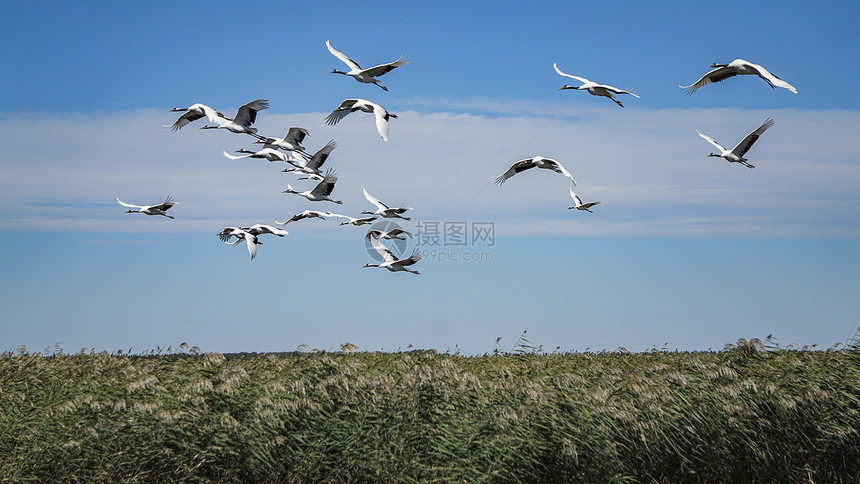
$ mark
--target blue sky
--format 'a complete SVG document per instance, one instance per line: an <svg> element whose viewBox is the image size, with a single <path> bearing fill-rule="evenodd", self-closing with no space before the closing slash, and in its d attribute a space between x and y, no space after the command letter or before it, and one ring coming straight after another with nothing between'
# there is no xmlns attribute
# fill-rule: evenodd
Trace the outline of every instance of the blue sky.
<svg viewBox="0 0 860 484"><path fill-rule="evenodd" d="M715 349L741 338L775 336L783 343L830 345L845 340L860 324L860 101L847 87L858 76L856 23L859 5L729 1L717 7L667 1L655 7L619 1L586 6L537 3L447 2L428 4L376 2L255 3L253 7L220 2L74 5L56 1L6 4L0 26L4 75L0 77L0 217L6 236L0 239L4 268L0 347L125 349L141 350L187 342L210 351L290 351L303 344L331 350L348 341L365 350L422 347L476 354L512 346L523 330L544 349ZM274 223L308 208L351 214L371 208L361 194L362 187L391 204L414 207L406 227L492 223L494 241L432 247L413 238L407 246L435 251L415 266L421 276L368 268L363 227L338 226L336 220L307 220L288 225L289 237L266 237L253 263L243 247L225 247L215 236L224 226ZM312 134L303 144L314 151L333 138L339 145L327 162L341 174L334 193L345 205L314 204L281 192L288 185L311 188L266 160L226 160L220 152L252 147L250 136L198 130L201 120L175 133L161 127L177 119L168 109L203 102L231 116L239 105L259 97L271 102L255 123L262 134L282 136L290 126L305 126ZM760 63L800 91L772 90L758 77L737 77L684 96L677 84L691 84L716 63L739 58ZM517 160L539 154L557 159L575 174L582 199L603 201L591 214L572 211L566 179L547 171L522 173L499 188L491 180ZM370 115L352 114L333 128L324 124L326 114L350 96L371 99L400 116L391 122L391 142L379 140ZM382 77L388 92L328 72L345 67L325 48L325 40L366 67L408 55L412 62ZM698 129L731 146L770 116L777 121L749 152L754 171L706 156L712 148L694 132ZM553 61L565 72L636 91L642 98L623 97L624 108L583 92L557 90L569 81L553 72ZM113 198L138 203L159 203L168 193L177 199L173 220L125 213Z"/></svg>

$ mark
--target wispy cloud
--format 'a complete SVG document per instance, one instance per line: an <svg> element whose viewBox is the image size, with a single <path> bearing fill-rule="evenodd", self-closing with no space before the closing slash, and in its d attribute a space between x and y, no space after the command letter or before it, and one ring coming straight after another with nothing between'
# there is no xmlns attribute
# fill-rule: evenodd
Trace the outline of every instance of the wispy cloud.
<svg viewBox="0 0 860 484"><path fill-rule="evenodd" d="M220 152L252 147L252 137L219 131L200 131L196 122L175 133L161 127L173 122L175 113L149 109L111 114L79 115L31 115L24 119L0 115L0 141L4 148L0 186L0 217L6 230L73 231L133 232L217 232L223 225L278 221L310 207L355 215L370 207L361 194L362 186L392 205L408 204L417 220L494 220L500 235L614 235L757 236L860 235L860 161L860 141L854 135L860 128L860 113L853 111L698 109L651 110L570 102L563 105L486 99L428 101L392 100L391 142L380 140L371 115L355 112L333 127L324 125L325 112L277 114L274 108L259 115L259 132L282 137L290 126L305 126L313 135L304 142L311 152L334 138L339 144L327 162L341 174L334 194L345 204L312 203L282 192L288 183L303 189L313 185L282 172L283 164L251 159L229 161ZM558 159L576 175L580 197L604 202L591 214L567 210L571 203L565 178L544 170L525 171L499 188L491 180L516 160L539 154ZM777 121L747 155L757 167L752 170L706 156L712 148L694 133L698 129L731 146L769 116ZM124 213L114 198L139 204L160 203L168 194L176 197L175 220ZM293 230L313 236L338 237L348 229L324 222L296 224ZM33 140L51 140L39 148Z"/></svg>

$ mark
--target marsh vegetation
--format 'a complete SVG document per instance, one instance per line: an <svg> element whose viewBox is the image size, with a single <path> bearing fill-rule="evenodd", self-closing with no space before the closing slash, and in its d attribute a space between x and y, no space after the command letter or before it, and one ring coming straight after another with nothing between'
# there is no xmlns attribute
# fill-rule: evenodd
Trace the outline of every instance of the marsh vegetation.
<svg viewBox="0 0 860 484"><path fill-rule="evenodd" d="M93 352L38 354L21 349L0 355L0 481L238 482L740 482L860 482L860 354L856 343L820 351L767 347L758 340L742 341L716 352L625 351L546 354L521 345L516 351L469 357L425 351L402 353L345 352L226 355L187 350L165 354L126 355Z"/></svg>

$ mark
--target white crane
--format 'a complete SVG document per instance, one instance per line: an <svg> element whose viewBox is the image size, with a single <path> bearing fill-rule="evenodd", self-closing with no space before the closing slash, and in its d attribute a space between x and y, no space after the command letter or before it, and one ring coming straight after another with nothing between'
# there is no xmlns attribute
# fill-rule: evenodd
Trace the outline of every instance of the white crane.
<svg viewBox="0 0 860 484"><path fill-rule="evenodd" d="M561 165L557 160L540 156L534 156L534 157L521 160L516 162L506 171L494 179L495 183L501 185L506 181L518 173L535 167L544 169L548 169L561 174L570 179L575 187L576 182L572 174Z"/></svg>
<svg viewBox="0 0 860 484"><path fill-rule="evenodd" d="M227 227L218 234L219 238L226 243L229 243L230 237L242 237L244 232L257 236L265 234L270 234L282 237L290 234L287 231L267 224L255 224L249 227Z"/></svg>
<svg viewBox="0 0 860 484"><path fill-rule="evenodd" d="M583 83L581 86L571 86L566 84L557 90L566 90L570 89L577 90L585 90L592 95L607 97L621 107L624 105L613 96L616 94L629 94L637 98L640 97L630 90L619 89L615 87L596 83L585 78L564 73L558 67L556 63L552 64L559 75L573 79Z"/></svg>
<svg viewBox="0 0 860 484"><path fill-rule="evenodd" d="M116 197L116 201L120 204L133 210L127 210L126 213L141 213L152 216L159 215L172 219L175 217L166 214L167 210L176 204L169 195L164 202L156 205L145 206L125 203Z"/></svg>
<svg viewBox="0 0 860 484"><path fill-rule="evenodd" d="M379 234L378 238L390 240L392 239L401 240L406 240L404 236L413 237L413 234L401 228L397 227L386 231L378 230Z"/></svg>
<svg viewBox="0 0 860 484"><path fill-rule="evenodd" d="M373 113L375 117L377 130L384 141L389 141L389 119L398 117L394 114L388 113L383 107L367 100L354 98L356 99L346 99L326 117L326 123L332 127L347 115L353 112L358 111L369 113Z"/></svg>
<svg viewBox="0 0 860 484"><path fill-rule="evenodd" d="M385 268L393 272L405 271L415 274L419 274L419 272L408 269L406 267L416 263L421 259L421 255L417 247L408 258L399 259L379 241L381 232L377 230L370 230L365 237L365 241L371 245L382 257L384 261L378 264L365 264L362 268L372 267Z"/></svg>
<svg viewBox="0 0 860 484"><path fill-rule="evenodd" d="M216 125L204 125L199 129L226 129L234 133L243 133L251 135L259 139L264 138L256 133L257 129L251 126L255 122L257 113L269 107L269 102L265 99L258 99L240 106L235 117L231 119L216 111L208 112L208 120Z"/></svg>
<svg viewBox="0 0 860 484"><path fill-rule="evenodd" d="M377 198L369 194L367 190L363 188L364 197L377 208L374 212L366 211L360 212L363 214L378 216L385 218L399 218L407 221L411 219L401 215L412 208L408 207L398 207L392 208L382 202Z"/></svg>
<svg viewBox="0 0 860 484"><path fill-rule="evenodd" d="M250 255L252 261L256 256L257 250L256 246L263 244L258 239L256 235L249 233L238 227L228 227L218 234L219 238L227 244L235 246L236 245L243 240L245 241ZM233 242L229 241L231 237L235 237L237 239Z"/></svg>
<svg viewBox="0 0 860 484"><path fill-rule="evenodd" d="M229 245L235 245L244 240L245 241L252 261L256 257L257 245L263 245L257 238L263 234L272 234L281 237L288 235L287 231L269 225L261 224L256 224L249 227L225 227L218 235L219 239ZM232 237L237 239L233 242L229 242Z"/></svg>
<svg viewBox="0 0 860 484"><path fill-rule="evenodd" d="M358 218L340 214L330 213L329 212L329 216L347 219L348 220L339 224L344 225L351 224L357 226L373 223L372 222L378 219L376 216L364 217Z"/></svg>
<svg viewBox="0 0 860 484"><path fill-rule="evenodd" d="M287 231L270 225L264 224L255 224L251 226L242 230L244 230L255 235L270 234L275 235L279 237L283 237L290 234Z"/></svg>
<svg viewBox="0 0 860 484"><path fill-rule="evenodd" d="M796 94L797 90L792 85L776 76L760 65L754 64L742 59L736 59L728 64L713 63L708 67L714 69L707 73L694 83L688 86L677 86L685 90L686 95L690 95L703 86L715 82L719 82L738 75L756 75L763 79L773 90L777 87L784 88Z"/></svg>
<svg viewBox="0 0 860 484"><path fill-rule="evenodd" d="M754 168L754 165L749 164L747 159L744 156L762 134L769 128L774 125L774 119L768 118L765 122L745 137L732 149L728 150L722 146L709 136L701 133L696 129L698 135L710 143L718 149L721 153L710 153L708 157L721 157L730 162L740 163L749 168Z"/></svg>
<svg viewBox="0 0 860 484"><path fill-rule="evenodd" d="M319 218L324 220L326 216L334 215L329 212L325 212L312 210L304 210L303 212L294 215L286 221L282 222L274 222L277 224L282 225L286 225L290 223L305 219L312 218Z"/></svg>
<svg viewBox="0 0 860 484"><path fill-rule="evenodd" d="M243 149L236 150L237 153L243 153L240 156L232 155L222 149L222 154L229 159L235 160L249 158L254 158L265 159L271 162L278 161L286 162L292 164L293 164L299 160L291 157L287 154L270 147L265 147L255 152L255 151Z"/></svg>
<svg viewBox="0 0 860 484"><path fill-rule="evenodd" d="M326 172L324 177L313 189L301 192L294 190L289 184L283 193L292 193L303 197L311 201L330 201L338 204L342 204L342 201L333 200L330 196L338 179L336 173L330 169Z"/></svg>
<svg viewBox="0 0 860 484"><path fill-rule="evenodd" d="M567 208L570 209L575 209L588 212L593 213L590 208L601 203L600 201L591 202L583 203L578 195L573 191L571 186L570 191L571 198L574 200L574 206Z"/></svg>
<svg viewBox="0 0 860 484"><path fill-rule="evenodd" d="M184 112L173 124L168 126L166 125L163 127L169 128L173 131L177 131L191 122L204 117L214 118L219 112L204 104L197 103L185 108L175 107L168 112Z"/></svg>
<svg viewBox="0 0 860 484"><path fill-rule="evenodd" d="M240 239L244 238L244 231L241 227L237 227L229 226L231 227L226 227L220 232L217 235L221 241L233 245L230 241L231 237L236 237Z"/></svg>
<svg viewBox="0 0 860 484"><path fill-rule="evenodd" d="M217 237L226 244L234 246L243 240L246 242L251 260L255 259L257 250L255 245L263 244L258 241L256 236L247 232L243 229L239 227L227 227L217 234ZM229 242L232 237L237 239L233 242Z"/></svg>
<svg viewBox="0 0 860 484"><path fill-rule="evenodd" d="M301 144L305 137L309 136L309 132L304 128L294 126L289 128L288 133L282 138L265 137L257 140L255 143L263 143L268 146L287 151L296 151L300 153L304 153L305 149Z"/></svg>
<svg viewBox="0 0 860 484"><path fill-rule="evenodd" d="M318 150L312 155L305 160L297 160L296 168L288 168L281 171L290 172L301 175L307 175L298 179L310 179L319 180L323 179L321 168L326 161L331 152L338 146L334 140L330 140L326 145Z"/></svg>
<svg viewBox="0 0 860 484"><path fill-rule="evenodd" d="M385 86L381 85L376 77L381 76L400 66L405 65L409 60L403 56L396 61L372 67L367 69L363 69L354 61L341 52L333 48L327 39L326 45L331 54L338 58L348 66L350 70L346 72L335 69L331 71L331 74L340 74L352 77L359 82L374 84L386 91L388 90Z"/></svg>

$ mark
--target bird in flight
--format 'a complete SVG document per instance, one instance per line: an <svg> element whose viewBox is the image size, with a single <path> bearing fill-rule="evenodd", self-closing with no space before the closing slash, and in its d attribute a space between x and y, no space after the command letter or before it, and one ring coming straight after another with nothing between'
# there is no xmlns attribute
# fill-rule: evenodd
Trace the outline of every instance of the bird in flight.
<svg viewBox="0 0 860 484"><path fill-rule="evenodd" d="M373 223L372 222L378 219L376 216L364 217L358 218L340 214L333 213L329 213L329 216L347 219L345 222L340 223L340 225L344 225L351 224L357 226Z"/></svg>
<svg viewBox="0 0 860 484"><path fill-rule="evenodd" d="M408 221L410 219L401 215L412 208L408 207L398 207L392 208L387 205L377 198L373 196L363 188L363 193L366 199L377 208L374 212L366 211L360 212L363 214L378 216L385 218L400 218Z"/></svg>
<svg viewBox="0 0 860 484"><path fill-rule="evenodd" d="M268 145L264 145L264 147L256 152L244 149L235 150L237 153L241 153L243 154L238 156L229 154L224 150L222 150L222 154L226 157L233 160L248 158L256 158L265 159L271 162L276 161L281 161L293 164L299 160L288 155L288 153L284 153Z"/></svg>
<svg viewBox="0 0 860 484"><path fill-rule="evenodd" d="M305 175L297 179L307 179L322 180L324 177L321 172L321 168L326 161L331 152L338 146L334 140L330 140L327 144L318 150L312 155L303 160L296 160L296 163L292 163L294 167L281 170L284 172L289 172L300 175Z"/></svg>
<svg viewBox="0 0 860 484"><path fill-rule="evenodd" d="M796 94L797 90L790 84L771 73L761 65L755 64L742 59L736 59L728 64L714 63L708 67L714 69L707 73L694 83L688 86L677 86L685 90L686 95L690 95L700 88L714 82L719 82L738 75L756 75L765 81L774 90L778 87L784 88Z"/></svg>
<svg viewBox="0 0 860 484"><path fill-rule="evenodd" d="M556 63L552 64L559 75L573 79L583 83L579 86L571 86L566 84L557 90L566 90L570 89L577 90L584 90L595 96L602 96L607 97L621 107L624 105L614 97L615 94L629 94L637 98L640 97L630 90L619 89L615 87L596 83L585 78L564 73L558 67Z"/></svg>
<svg viewBox="0 0 860 484"><path fill-rule="evenodd" d="M574 200L574 206L567 208L570 209L575 209L588 212L593 213L590 208L601 203L600 201L591 202L583 203L578 195L573 191L571 186L570 191L571 198Z"/></svg>
<svg viewBox="0 0 860 484"><path fill-rule="evenodd" d="M338 204L342 204L342 201L333 200L330 196L334 188L338 178L336 173L331 169L329 169L323 178L313 189L301 192L297 191L288 185L286 190L282 193L292 193L303 197L311 201L329 201Z"/></svg>
<svg viewBox="0 0 860 484"><path fill-rule="evenodd" d="M419 275L418 271L407 269L407 267L416 263L422 258L420 251L416 248L408 258L398 258L378 240L383 232L376 230L370 230L365 237L365 241L371 245L383 258L383 262L378 264L365 264L363 268L371 267L384 268L394 272L404 271Z"/></svg>
<svg viewBox="0 0 860 484"><path fill-rule="evenodd" d="M381 106L365 99L346 99L326 117L326 123L332 127L347 115L353 112L358 111L369 113L373 113L375 117L377 130L384 141L389 141L389 118L397 118L397 115L389 113Z"/></svg>
<svg viewBox="0 0 860 484"><path fill-rule="evenodd" d="M515 175L521 172L535 167L539 168L548 169L561 174L570 179L575 187L576 182L572 174L560 164L557 160L540 156L524 159L516 162L506 171L494 179L495 183L501 185L506 181Z"/></svg>
<svg viewBox="0 0 860 484"><path fill-rule="evenodd" d="M243 240L245 241L252 261L256 257L257 249L256 245L262 245L258 238L263 234L272 234L281 237L288 235L287 231L269 225L261 224L256 224L249 227L225 227L218 235L219 239L229 245L236 245ZM236 241L230 242L230 239L235 237Z"/></svg>
<svg viewBox="0 0 860 484"><path fill-rule="evenodd" d="M303 212L294 215L286 221L282 222L274 222L277 224L282 225L286 225L290 223L305 219L312 218L319 218L323 220L325 219L325 217L333 215L329 212L325 212L313 210L304 210Z"/></svg>
<svg viewBox="0 0 860 484"><path fill-rule="evenodd" d="M331 71L331 74L340 74L352 77L359 82L366 83L371 83L376 85L385 91L389 90L385 86L381 85L376 77L382 76L390 71L407 63L408 59L402 56L396 61L376 66L366 69L362 69L358 64L343 53L333 48L327 39L326 45L331 54L338 58L348 66L350 70L345 72L336 69Z"/></svg>
<svg viewBox="0 0 860 484"><path fill-rule="evenodd" d="M217 111L213 110L207 112L208 120L216 125L204 125L199 129L226 129L234 133L243 133L251 135L259 139L265 139L261 136L256 134L257 128L250 126L255 122L257 113L269 107L269 102L265 99L258 99L240 106L234 118L229 118Z"/></svg>
<svg viewBox="0 0 860 484"><path fill-rule="evenodd" d="M131 210L127 210L126 213L141 213L152 216L155 215L160 215L174 220L174 217L166 214L167 210L176 204L169 195L164 202L156 205L145 206L126 203L117 198L117 202L123 206L131 208Z"/></svg>
<svg viewBox="0 0 860 484"><path fill-rule="evenodd" d="M169 112L184 112L173 124L168 126L166 125L163 127L169 128L173 131L177 131L191 122L204 117L213 117L216 115L217 111L207 105L196 103L186 108L176 107L170 110Z"/></svg>
<svg viewBox="0 0 860 484"><path fill-rule="evenodd" d="M697 134L717 148L721 153L711 153L706 156L713 157L721 157L730 162L739 163L750 168L754 168L744 156L747 152L764 132L769 128L774 125L774 119L768 118L765 122L740 141L735 147L730 150L726 149L709 136L702 133L696 130Z"/></svg>

